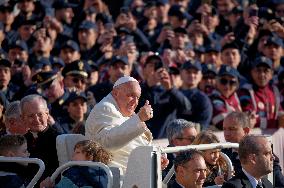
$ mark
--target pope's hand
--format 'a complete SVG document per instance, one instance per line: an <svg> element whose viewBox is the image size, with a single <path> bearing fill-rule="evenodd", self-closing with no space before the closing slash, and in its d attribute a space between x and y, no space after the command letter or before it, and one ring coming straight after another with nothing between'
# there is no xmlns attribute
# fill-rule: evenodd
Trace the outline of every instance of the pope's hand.
<svg viewBox="0 0 284 188"><path fill-rule="evenodd" d="M141 121L143 121L143 122L148 120L152 118L153 116L153 110L150 104L149 105L149 101L147 100L143 107L141 107L137 115L138 115Z"/></svg>

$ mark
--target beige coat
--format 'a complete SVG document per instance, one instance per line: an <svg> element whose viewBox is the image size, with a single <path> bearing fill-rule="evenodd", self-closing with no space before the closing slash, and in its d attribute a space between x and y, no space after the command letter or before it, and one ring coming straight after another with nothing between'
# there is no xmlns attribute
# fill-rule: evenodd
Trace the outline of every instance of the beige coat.
<svg viewBox="0 0 284 188"><path fill-rule="evenodd" d="M139 146L143 146L151 144L152 138L150 131L144 129L144 122L141 122L137 114L135 114L130 117L124 117L120 112L117 105L116 101L110 93L97 104L95 106L92 110L86 122L86 134L87 138L92 139L102 144L105 148L111 152L113 156L113 160L110 165L111 166L121 167L125 173L125 171L127 166L128 158L132 150Z"/></svg>

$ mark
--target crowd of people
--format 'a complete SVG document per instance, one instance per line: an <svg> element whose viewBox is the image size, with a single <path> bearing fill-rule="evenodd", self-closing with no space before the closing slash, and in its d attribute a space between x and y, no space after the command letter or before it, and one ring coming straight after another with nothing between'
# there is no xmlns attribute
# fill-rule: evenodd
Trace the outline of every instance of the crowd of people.
<svg viewBox="0 0 284 188"><path fill-rule="evenodd" d="M267 160L277 161L277 156L271 157L272 153L266 145L266 139L257 137L252 141L250 136L242 141L252 128L264 130L284 127L284 60L283 56L284 22L284 0L255 1L251 0L126 0L117 2L97 0L4 0L0 2L0 136L6 144L5 135L21 135L25 137L7 138L14 140L16 146L25 148L25 156L41 158L47 166L43 177L49 177L58 166L56 147L56 137L61 134L75 133L84 135L103 147L112 157L106 164L120 167L126 172L128 157L133 149L139 146L150 145L153 139L168 138L170 147L191 144L218 143L220 139L214 135L214 131L223 130L226 141L245 144L259 142L265 146ZM226 166L217 149L200 153L191 151L179 156L175 154L162 157L162 166L166 172L173 164L176 171L176 184L189 187L179 175L184 176L184 165L188 162L195 164L197 159L200 163L199 172L202 176L198 181L205 185L223 184L231 174L224 173ZM250 154L259 155L258 148L249 152L244 148L236 156L235 151L227 151L234 164L236 176L248 177L254 188L257 186L252 177L258 181L264 174L254 174L250 170L256 167ZM276 186L283 187L281 169L278 163L273 168L273 174L277 174ZM0 154L6 156L16 156L19 152L11 151L0 144ZM249 158L252 164L245 163ZM227 182L224 187L233 185ZM33 173L36 169L32 168L29 172ZM20 182L25 184L25 179Z"/></svg>

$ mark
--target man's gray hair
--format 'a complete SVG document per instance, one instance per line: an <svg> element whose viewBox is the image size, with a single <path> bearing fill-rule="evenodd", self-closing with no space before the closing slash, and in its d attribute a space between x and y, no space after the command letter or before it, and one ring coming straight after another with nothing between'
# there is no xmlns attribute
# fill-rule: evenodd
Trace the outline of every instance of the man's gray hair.
<svg viewBox="0 0 284 188"><path fill-rule="evenodd" d="M25 110L24 108L27 103L31 103L33 101L38 101L36 100L40 101L41 105L43 105L44 108L48 110L47 104L45 99L41 96L36 94L30 94L32 95L28 95L21 99L20 103L20 107L21 113L22 115L24 110ZM29 107L32 108L32 106Z"/></svg>
<svg viewBox="0 0 284 188"><path fill-rule="evenodd" d="M251 154L255 154L257 155L261 153L263 149L263 145L259 144L259 139L267 138L263 135L248 135L244 137L239 144L239 152L238 150L240 160L242 164L245 164L247 161L248 156Z"/></svg>
<svg viewBox="0 0 284 188"><path fill-rule="evenodd" d="M229 114L228 115L228 116L224 118L227 119L232 119L237 122L238 122L239 126L240 124L242 128L249 127L249 128L251 127L250 123L250 119L248 114L244 112L233 112Z"/></svg>
<svg viewBox="0 0 284 188"><path fill-rule="evenodd" d="M8 104L4 115L5 117L5 119L15 118L19 118L21 113L20 106L20 101L14 101Z"/></svg>
<svg viewBox="0 0 284 188"><path fill-rule="evenodd" d="M200 125L197 123L196 123L182 119L176 119L172 121L167 125L166 131L168 140L171 145L173 139L178 137L182 137L183 131L186 128L196 128Z"/></svg>
<svg viewBox="0 0 284 188"><path fill-rule="evenodd" d="M176 170L178 166L181 166L185 164L189 161L193 159L195 156L199 156L203 158L203 156L201 152L193 149L192 149L190 150L189 150L181 152L178 154L177 155L173 162L174 162L174 166L175 170Z"/></svg>

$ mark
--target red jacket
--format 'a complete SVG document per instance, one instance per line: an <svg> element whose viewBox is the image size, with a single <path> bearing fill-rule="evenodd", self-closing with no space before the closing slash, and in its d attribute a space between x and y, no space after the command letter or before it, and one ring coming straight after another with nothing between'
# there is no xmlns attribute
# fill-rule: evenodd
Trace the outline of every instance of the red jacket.
<svg viewBox="0 0 284 188"><path fill-rule="evenodd" d="M255 111L258 116L257 121L255 127L260 127L261 129L272 128L278 128L278 122L277 120L279 115L284 113L283 112L282 108L280 105L280 95L279 91L276 86L273 86L269 85L264 88L261 88L255 85L245 84L243 88L240 90L239 95L240 100L243 111Z"/></svg>
<svg viewBox="0 0 284 188"><path fill-rule="evenodd" d="M235 93L228 98L225 97L218 92L215 92L211 97L212 104L213 108L213 112L212 123L214 125L219 129L222 130L223 128L223 121L226 116L230 113L234 111L241 111L241 107L240 104L239 99L236 93Z"/></svg>

